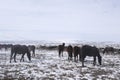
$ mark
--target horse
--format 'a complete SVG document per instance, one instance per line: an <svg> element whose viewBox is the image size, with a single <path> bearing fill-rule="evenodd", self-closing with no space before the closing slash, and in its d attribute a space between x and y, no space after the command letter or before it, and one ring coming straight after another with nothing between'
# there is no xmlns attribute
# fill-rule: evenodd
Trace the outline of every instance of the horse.
<svg viewBox="0 0 120 80"><path fill-rule="evenodd" d="M63 45L58 45L58 49L59 57L61 57L61 53L63 57L64 46L65 48L65 43L61 44Z"/></svg>
<svg viewBox="0 0 120 80"><path fill-rule="evenodd" d="M68 60L72 60L73 54L72 55L73 51L73 48L70 44L67 48L68 56Z"/></svg>
<svg viewBox="0 0 120 80"><path fill-rule="evenodd" d="M4 49L6 52L10 47L11 49L12 44L0 44L0 50Z"/></svg>
<svg viewBox="0 0 120 80"><path fill-rule="evenodd" d="M33 45L29 45L28 47L30 52L34 53L31 55L35 57L35 46Z"/></svg>
<svg viewBox="0 0 120 80"><path fill-rule="evenodd" d="M81 58L83 68L84 66L84 60L86 56L92 56L94 58L93 63L94 67L96 64L96 57L98 57L99 66L100 64L101 66L102 59L101 54L100 56L99 49L98 48L94 46L94 47L87 45L83 45L81 49L81 56L80 54Z"/></svg>
<svg viewBox="0 0 120 80"><path fill-rule="evenodd" d="M79 60L81 60L80 51L81 53L80 47L76 46L74 46L74 51L73 49L74 56L74 60L75 62L78 61L78 57L79 55Z"/></svg>
<svg viewBox="0 0 120 80"><path fill-rule="evenodd" d="M112 47L105 47L104 51L103 49L103 54L108 53L106 54L110 53L114 53L114 48Z"/></svg>
<svg viewBox="0 0 120 80"><path fill-rule="evenodd" d="M12 58L14 54L14 62L16 62L16 55L18 54L22 54L20 61L21 63L22 59L24 62L24 56L26 53L29 60L30 62L31 60L31 55L29 50L27 46L25 45L13 45L11 48L10 62L11 63Z"/></svg>
<svg viewBox="0 0 120 80"><path fill-rule="evenodd" d="M103 53L105 48L101 47L99 49L100 54L101 53Z"/></svg>

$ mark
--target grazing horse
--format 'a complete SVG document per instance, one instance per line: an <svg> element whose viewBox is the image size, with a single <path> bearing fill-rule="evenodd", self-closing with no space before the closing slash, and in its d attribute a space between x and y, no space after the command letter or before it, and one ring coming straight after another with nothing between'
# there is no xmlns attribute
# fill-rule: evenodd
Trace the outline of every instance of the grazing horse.
<svg viewBox="0 0 120 80"><path fill-rule="evenodd" d="M76 46L74 46L74 60L75 62L78 61L78 57L79 55L79 60L81 60L80 52L80 50L81 52L80 47Z"/></svg>
<svg viewBox="0 0 120 80"><path fill-rule="evenodd" d="M103 47L100 47L99 50L100 53L103 53L104 49Z"/></svg>
<svg viewBox="0 0 120 80"><path fill-rule="evenodd" d="M35 46L33 45L29 45L28 47L30 52L34 53L31 55L35 57Z"/></svg>
<svg viewBox="0 0 120 80"><path fill-rule="evenodd" d="M110 53L114 53L114 48L112 47L105 47L104 51L103 49L103 54L108 53L106 54Z"/></svg>
<svg viewBox="0 0 120 80"><path fill-rule="evenodd" d="M82 66L84 66L84 60L86 56L92 56L94 58L93 65L96 65L96 57L98 57L98 61L101 66L102 58L99 52L99 49L94 46L94 47L88 45L84 45L83 47L82 45L81 52L81 56Z"/></svg>
<svg viewBox="0 0 120 80"><path fill-rule="evenodd" d="M22 54L20 61L22 61L23 60L24 62L24 56L26 53L29 60L30 62L31 60L31 55L29 50L27 46L25 45L14 45L11 47L11 51L10 62L10 64L13 56L14 54L14 62L16 62L16 55L18 54Z"/></svg>
<svg viewBox="0 0 120 80"><path fill-rule="evenodd" d="M64 46L65 48L65 43L63 43L63 44L58 46L58 49L59 57L61 57L61 53L63 57Z"/></svg>
<svg viewBox="0 0 120 80"><path fill-rule="evenodd" d="M12 44L0 44L0 50L4 49L6 52L10 47L11 49Z"/></svg>
<svg viewBox="0 0 120 80"><path fill-rule="evenodd" d="M68 56L68 60L72 60L73 54L72 55L73 51L73 48L70 44L67 48Z"/></svg>

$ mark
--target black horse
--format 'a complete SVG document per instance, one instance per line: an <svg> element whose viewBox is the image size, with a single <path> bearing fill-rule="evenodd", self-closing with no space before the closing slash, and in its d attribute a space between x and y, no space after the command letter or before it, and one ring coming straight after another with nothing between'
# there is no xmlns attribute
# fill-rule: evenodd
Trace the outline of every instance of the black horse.
<svg viewBox="0 0 120 80"><path fill-rule="evenodd" d="M30 52L34 53L31 55L35 57L35 46L33 45L29 45L28 47Z"/></svg>
<svg viewBox="0 0 120 80"><path fill-rule="evenodd" d="M24 62L24 56L26 53L29 60L30 62L31 60L31 55L29 50L27 46L25 45L14 45L11 47L11 51L10 62L10 64L13 56L14 54L14 62L16 62L16 55L18 54L22 54L20 61L22 61L23 60Z"/></svg>
<svg viewBox="0 0 120 80"><path fill-rule="evenodd" d="M58 46L58 49L59 57L61 57L61 53L63 57L64 46L65 48L65 43L63 43L63 44Z"/></svg>
<svg viewBox="0 0 120 80"><path fill-rule="evenodd" d="M78 61L78 57L79 55L79 60L81 60L80 52L81 53L80 47L76 46L74 46L74 60L75 62Z"/></svg>
<svg viewBox="0 0 120 80"><path fill-rule="evenodd" d="M102 58L99 52L99 49L94 46L94 47L88 45L84 45L83 47L82 45L81 52L81 56L82 66L84 66L84 60L86 56L92 56L94 58L93 65L96 65L96 57L98 57L98 61L101 66Z"/></svg>
<svg viewBox="0 0 120 80"><path fill-rule="evenodd" d="M115 51L113 47L105 47L104 51L103 49L103 54L107 53L107 54L111 53L115 53L113 52Z"/></svg>
<svg viewBox="0 0 120 80"><path fill-rule="evenodd" d="M68 60L72 60L73 54L72 55L73 51L73 48L70 44L67 48L68 56Z"/></svg>

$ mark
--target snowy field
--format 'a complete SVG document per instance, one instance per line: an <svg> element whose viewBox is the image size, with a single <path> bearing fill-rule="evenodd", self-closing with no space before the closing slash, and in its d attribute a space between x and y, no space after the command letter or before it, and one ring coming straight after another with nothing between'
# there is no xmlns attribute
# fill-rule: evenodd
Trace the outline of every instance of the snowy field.
<svg viewBox="0 0 120 80"><path fill-rule="evenodd" d="M34 57L32 57L32 62L29 62L25 54L25 62L20 62L19 60L21 56L22 55L17 55L17 63L16 63L12 61L12 63L9 63L10 55L10 51L0 51L0 80L120 80L120 55L103 55L101 54L103 58L103 61L101 66L98 65L98 62L96 66L93 66L92 61L93 58L89 57L86 57L85 62L85 66L87 67L81 67L81 62L68 61L67 58L67 54L68 53L64 52L64 57L60 58L58 56L58 52L54 50L52 51L42 50L38 51L37 49L36 54L36 56Z"/></svg>

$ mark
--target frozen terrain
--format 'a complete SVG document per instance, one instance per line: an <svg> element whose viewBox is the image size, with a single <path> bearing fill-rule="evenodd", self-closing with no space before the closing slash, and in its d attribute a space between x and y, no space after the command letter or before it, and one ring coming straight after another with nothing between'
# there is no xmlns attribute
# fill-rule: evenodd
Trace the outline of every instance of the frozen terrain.
<svg viewBox="0 0 120 80"><path fill-rule="evenodd" d="M13 60L11 64L9 61L10 57L10 50L6 51L2 50L0 50L0 80L120 80L120 54L110 55L112 54L106 55L107 54L103 55L101 52L102 60L102 64L101 66L97 64L96 66L93 66L92 62L93 58L91 57L86 57L85 62L85 66L87 67L81 67L81 62L68 61L67 58L67 52L64 52L64 57L59 58L57 50L36 50L36 56L34 57L32 57L32 62L29 62L25 54L25 62L20 62L20 59L21 55L17 55L16 60L17 58L17 62L16 64ZM98 47L103 47L107 44L103 43L104 44L98 43L88 43L86 44L94 45L94 44ZM117 48L119 48L119 45L113 44L111 45ZM52 45L57 45L59 45L55 43L55 44L52 43ZM77 43L72 43L73 45ZM38 44L39 43L35 44L38 45ZM50 42L48 45L50 44L51 46ZM83 43L82 41L81 43Z"/></svg>
<svg viewBox="0 0 120 80"><path fill-rule="evenodd" d="M32 58L32 62L29 62L25 55L25 62L20 62L19 60L21 56L19 54L17 57L17 63L16 63L12 61L12 63L9 63L10 53L10 51L4 52L6 51L0 51L0 79L9 79L14 80L12 79L21 80L120 80L120 55L102 55L103 57L103 62L101 66L98 65L94 66L92 64L92 59L91 57L87 57L85 63L86 67L81 67L81 62L68 61L67 58L67 54L68 53L64 52L64 57L60 58L58 57L58 53L59 52L55 51L39 50L41 51L36 51L36 57L34 57Z"/></svg>

